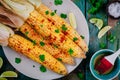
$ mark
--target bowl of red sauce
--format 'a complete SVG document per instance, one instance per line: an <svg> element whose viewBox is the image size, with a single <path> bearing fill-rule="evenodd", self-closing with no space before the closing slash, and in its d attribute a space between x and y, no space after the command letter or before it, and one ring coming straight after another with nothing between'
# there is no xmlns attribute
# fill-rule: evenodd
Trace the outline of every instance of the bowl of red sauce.
<svg viewBox="0 0 120 80"><path fill-rule="evenodd" d="M90 70L94 77L100 80L111 80L118 76L120 73L120 58L118 57L115 62L115 66L114 64L113 68L110 69L112 70L106 71L106 72L101 74L101 73L96 70L95 67L98 63L99 65L99 62L103 57L114 53L114 51L109 49L104 49L100 50L94 53L94 54L91 58L89 66L90 66Z"/></svg>

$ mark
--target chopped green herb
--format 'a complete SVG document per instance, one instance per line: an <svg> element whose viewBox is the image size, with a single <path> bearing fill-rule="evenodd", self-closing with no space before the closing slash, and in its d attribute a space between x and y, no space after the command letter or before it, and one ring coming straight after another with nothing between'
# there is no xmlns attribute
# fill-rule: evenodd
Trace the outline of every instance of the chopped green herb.
<svg viewBox="0 0 120 80"><path fill-rule="evenodd" d="M19 64L20 62L21 64L21 58L15 58L15 63Z"/></svg>
<svg viewBox="0 0 120 80"><path fill-rule="evenodd" d="M78 77L82 80L84 80L84 74L80 72L78 73Z"/></svg>
<svg viewBox="0 0 120 80"><path fill-rule="evenodd" d="M39 58L42 62L45 61L45 55L40 55Z"/></svg>
<svg viewBox="0 0 120 80"><path fill-rule="evenodd" d="M109 40L112 44L116 39L116 35L115 37L114 35L110 33L107 37L108 38L108 42Z"/></svg>
<svg viewBox="0 0 120 80"><path fill-rule="evenodd" d="M58 46L54 44L53 43L54 48L58 48Z"/></svg>
<svg viewBox="0 0 120 80"><path fill-rule="evenodd" d="M74 42L78 40L77 36L76 38L75 36L73 39Z"/></svg>
<svg viewBox="0 0 120 80"><path fill-rule="evenodd" d="M42 64L40 67L40 71L42 72L46 72L47 70Z"/></svg>
<svg viewBox="0 0 120 80"><path fill-rule="evenodd" d="M63 1L64 0L54 0L54 4L57 6L58 5L62 5Z"/></svg>
<svg viewBox="0 0 120 80"><path fill-rule="evenodd" d="M42 46L46 45L45 44L45 43L41 41L40 44Z"/></svg>
<svg viewBox="0 0 120 80"><path fill-rule="evenodd" d="M40 27L43 27L43 25L40 25Z"/></svg>
<svg viewBox="0 0 120 80"><path fill-rule="evenodd" d="M48 9L46 12L45 10L45 14L48 15L49 13Z"/></svg>
<svg viewBox="0 0 120 80"><path fill-rule="evenodd" d="M86 39L85 38L82 34L81 37L82 39Z"/></svg>
<svg viewBox="0 0 120 80"><path fill-rule="evenodd" d="M74 52L70 47L69 51L68 51L71 56Z"/></svg>
<svg viewBox="0 0 120 80"><path fill-rule="evenodd" d="M30 32L26 31L25 34L28 35L29 33Z"/></svg>
<svg viewBox="0 0 120 80"><path fill-rule="evenodd" d="M32 40L33 45L36 45L36 40Z"/></svg>
<svg viewBox="0 0 120 80"><path fill-rule="evenodd" d="M100 48L105 49L106 48L106 44L104 43L100 43Z"/></svg>
<svg viewBox="0 0 120 80"><path fill-rule="evenodd" d="M57 13L57 10L54 10L55 13Z"/></svg>
<svg viewBox="0 0 120 80"><path fill-rule="evenodd" d="M67 18L67 14L61 13L60 16L61 18L66 19Z"/></svg>
<svg viewBox="0 0 120 80"><path fill-rule="evenodd" d="M49 15L54 16L56 14L53 12Z"/></svg>
<svg viewBox="0 0 120 80"><path fill-rule="evenodd" d="M62 61L62 59L61 58L57 58L58 61Z"/></svg>
<svg viewBox="0 0 120 80"><path fill-rule="evenodd" d="M58 33L60 32L59 29L56 29L55 32Z"/></svg>
<svg viewBox="0 0 120 80"><path fill-rule="evenodd" d="M102 9L100 8L104 6L102 5L106 3L106 0L90 0L90 1L92 5L92 7L88 10L88 14L89 13L93 14L100 10Z"/></svg>
<svg viewBox="0 0 120 80"><path fill-rule="evenodd" d="M62 27L61 27L64 32L65 30L66 32L67 28L63 23Z"/></svg>

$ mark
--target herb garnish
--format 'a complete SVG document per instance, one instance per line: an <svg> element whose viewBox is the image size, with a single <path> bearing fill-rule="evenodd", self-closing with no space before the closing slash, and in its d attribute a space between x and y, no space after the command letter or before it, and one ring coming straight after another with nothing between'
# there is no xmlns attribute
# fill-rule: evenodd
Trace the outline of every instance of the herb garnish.
<svg viewBox="0 0 120 80"><path fill-rule="evenodd" d="M42 46L46 45L45 44L45 43L41 41L40 44Z"/></svg>
<svg viewBox="0 0 120 80"><path fill-rule="evenodd" d="M67 14L61 13L60 16L61 18L66 19L67 18Z"/></svg>
<svg viewBox="0 0 120 80"><path fill-rule="evenodd" d="M85 39L85 37L83 35L79 36L83 39Z"/></svg>
<svg viewBox="0 0 120 80"><path fill-rule="evenodd" d="M39 58L42 62L45 61L45 55L40 55Z"/></svg>
<svg viewBox="0 0 120 80"><path fill-rule="evenodd" d="M15 58L15 63L19 64L20 62L21 64L21 58Z"/></svg>
<svg viewBox="0 0 120 80"><path fill-rule="evenodd" d="M100 44L99 44L101 49L105 49L106 48L106 44L101 42Z"/></svg>
<svg viewBox="0 0 120 80"><path fill-rule="evenodd" d="M94 14L95 13L100 10L101 10L101 6L102 8L104 3L105 5L106 1L102 0L90 0L90 1L92 5L93 6L89 9L88 13Z"/></svg>
<svg viewBox="0 0 120 80"><path fill-rule="evenodd" d="M51 12L51 14L49 15L54 16L55 14L55 12Z"/></svg>
<svg viewBox="0 0 120 80"><path fill-rule="evenodd" d="M61 27L64 32L65 30L66 32L67 28L63 23L62 27Z"/></svg>
<svg viewBox="0 0 120 80"><path fill-rule="evenodd" d="M58 61L62 61L62 59L61 58L57 58Z"/></svg>
<svg viewBox="0 0 120 80"><path fill-rule="evenodd" d="M43 25L40 25L40 27L43 27Z"/></svg>
<svg viewBox="0 0 120 80"><path fill-rule="evenodd" d="M57 13L57 10L54 10L55 13Z"/></svg>
<svg viewBox="0 0 120 80"><path fill-rule="evenodd" d="M109 40L112 44L116 39L116 35L115 37L114 35L110 33L107 37L108 38L108 42Z"/></svg>
<svg viewBox="0 0 120 80"><path fill-rule="evenodd" d="M58 48L58 46L54 44L53 43L54 48Z"/></svg>
<svg viewBox="0 0 120 80"><path fill-rule="evenodd" d="M30 32L26 31L25 34L28 35L29 33Z"/></svg>
<svg viewBox="0 0 120 80"><path fill-rule="evenodd" d="M45 14L48 15L49 13L48 9L46 12L45 10Z"/></svg>
<svg viewBox="0 0 120 80"><path fill-rule="evenodd" d="M33 45L36 45L36 40L32 40Z"/></svg>
<svg viewBox="0 0 120 80"><path fill-rule="evenodd" d="M74 42L78 40L77 36L76 38L75 36L73 39Z"/></svg>
<svg viewBox="0 0 120 80"><path fill-rule="evenodd" d="M55 32L58 33L60 32L59 29L56 29Z"/></svg>
<svg viewBox="0 0 120 80"><path fill-rule="evenodd" d="M70 47L69 51L68 51L71 56L74 52Z"/></svg>
<svg viewBox="0 0 120 80"><path fill-rule="evenodd" d="M63 1L61 0L54 0L54 4L57 6L58 5L62 5Z"/></svg>
<svg viewBox="0 0 120 80"><path fill-rule="evenodd" d="M47 70L42 64L40 67L40 71L42 72L46 72Z"/></svg>

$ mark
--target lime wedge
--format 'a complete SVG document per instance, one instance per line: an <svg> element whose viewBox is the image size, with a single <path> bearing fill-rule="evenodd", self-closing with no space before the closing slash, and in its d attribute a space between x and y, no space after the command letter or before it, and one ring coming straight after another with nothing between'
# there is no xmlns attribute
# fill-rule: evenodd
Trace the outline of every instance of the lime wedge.
<svg viewBox="0 0 120 80"><path fill-rule="evenodd" d="M0 80L8 80L6 78L0 77Z"/></svg>
<svg viewBox="0 0 120 80"><path fill-rule="evenodd" d="M3 72L0 76L1 77L17 77L18 76L16 72L12 71L7 71Z"/></svg>
<svg viewBox="0 0 120 80"><path fill-rule="evenodd" d="M70 24L75 30L77 28L76 19L74 14L73 13L69 13L69 18Z"/></svg>
<svg viewBox="0 0 120 80"><path fill-rule="evenodd" d="M102 28L103 24L103 20L101 19L96 18L92 18L88 21L90 21L90 23L92 23L96 26L97 26L99 30Z"/></svg>
<svg viewBox="0 0 120 80"><path fill-rule="evenodd" d="M112 28L111 26L104 26L106 27L102 28L98 34L98 35L99 40L104 34Z"/></svg>
<svg viewBox="0 0 120 80"><path fill-rule="evenodd" d="M1 68L3 64L3 60L0 56L0 68Z"/></svg>

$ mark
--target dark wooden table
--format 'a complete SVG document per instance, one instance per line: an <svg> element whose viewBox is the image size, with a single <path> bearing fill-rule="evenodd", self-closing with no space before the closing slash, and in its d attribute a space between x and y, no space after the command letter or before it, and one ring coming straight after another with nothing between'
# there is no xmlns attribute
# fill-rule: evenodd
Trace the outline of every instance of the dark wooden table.
<svg viewBox="0 0 120 80"><path fill-rule="evenodd" d="M105 10L106 5L103 5L103 8L95 14L93 15L94 14L89 14L88 11L91 7L91 5L89 1L90 0L72 0L81 10L85 17L88 23L88 25L90 33L89 51L87 54L87 58L84 60L82 62L73 72L66 76L60 79L55 79L58 80L97 80L97 79L93 77L90 71L89 66L89 62L92 55L97 51L101 49L100 44L101 46L101 43L105 45L105 47L103 48L110 49L116 51L119 47L120 49L120 21L117 20L117 23L114 25L115 20L112 19L107 16ZM98 28L93 25L94 24L89 23L89 19L93 17L96 17L102 19L104 22L104 26L109 25L111 25L113 28L104 36L100 39L97 38L98 30L99 32ZM33 79L32 79L22 74L15 69L14 68L8 61L4 54L3 49L2 51L2 47L0 47L0 55L3 59L4 60L4 64L2 68L0 69L0 73L4 72L2 71L12 70L18 73L18 77L16 78L11 78L8 80L35 80ZM116 38L114 42L111 42L109 41L107 35L108 37L109 33L112 33ZM114 80L120 80L120 73L119 76Z"/></svg>

